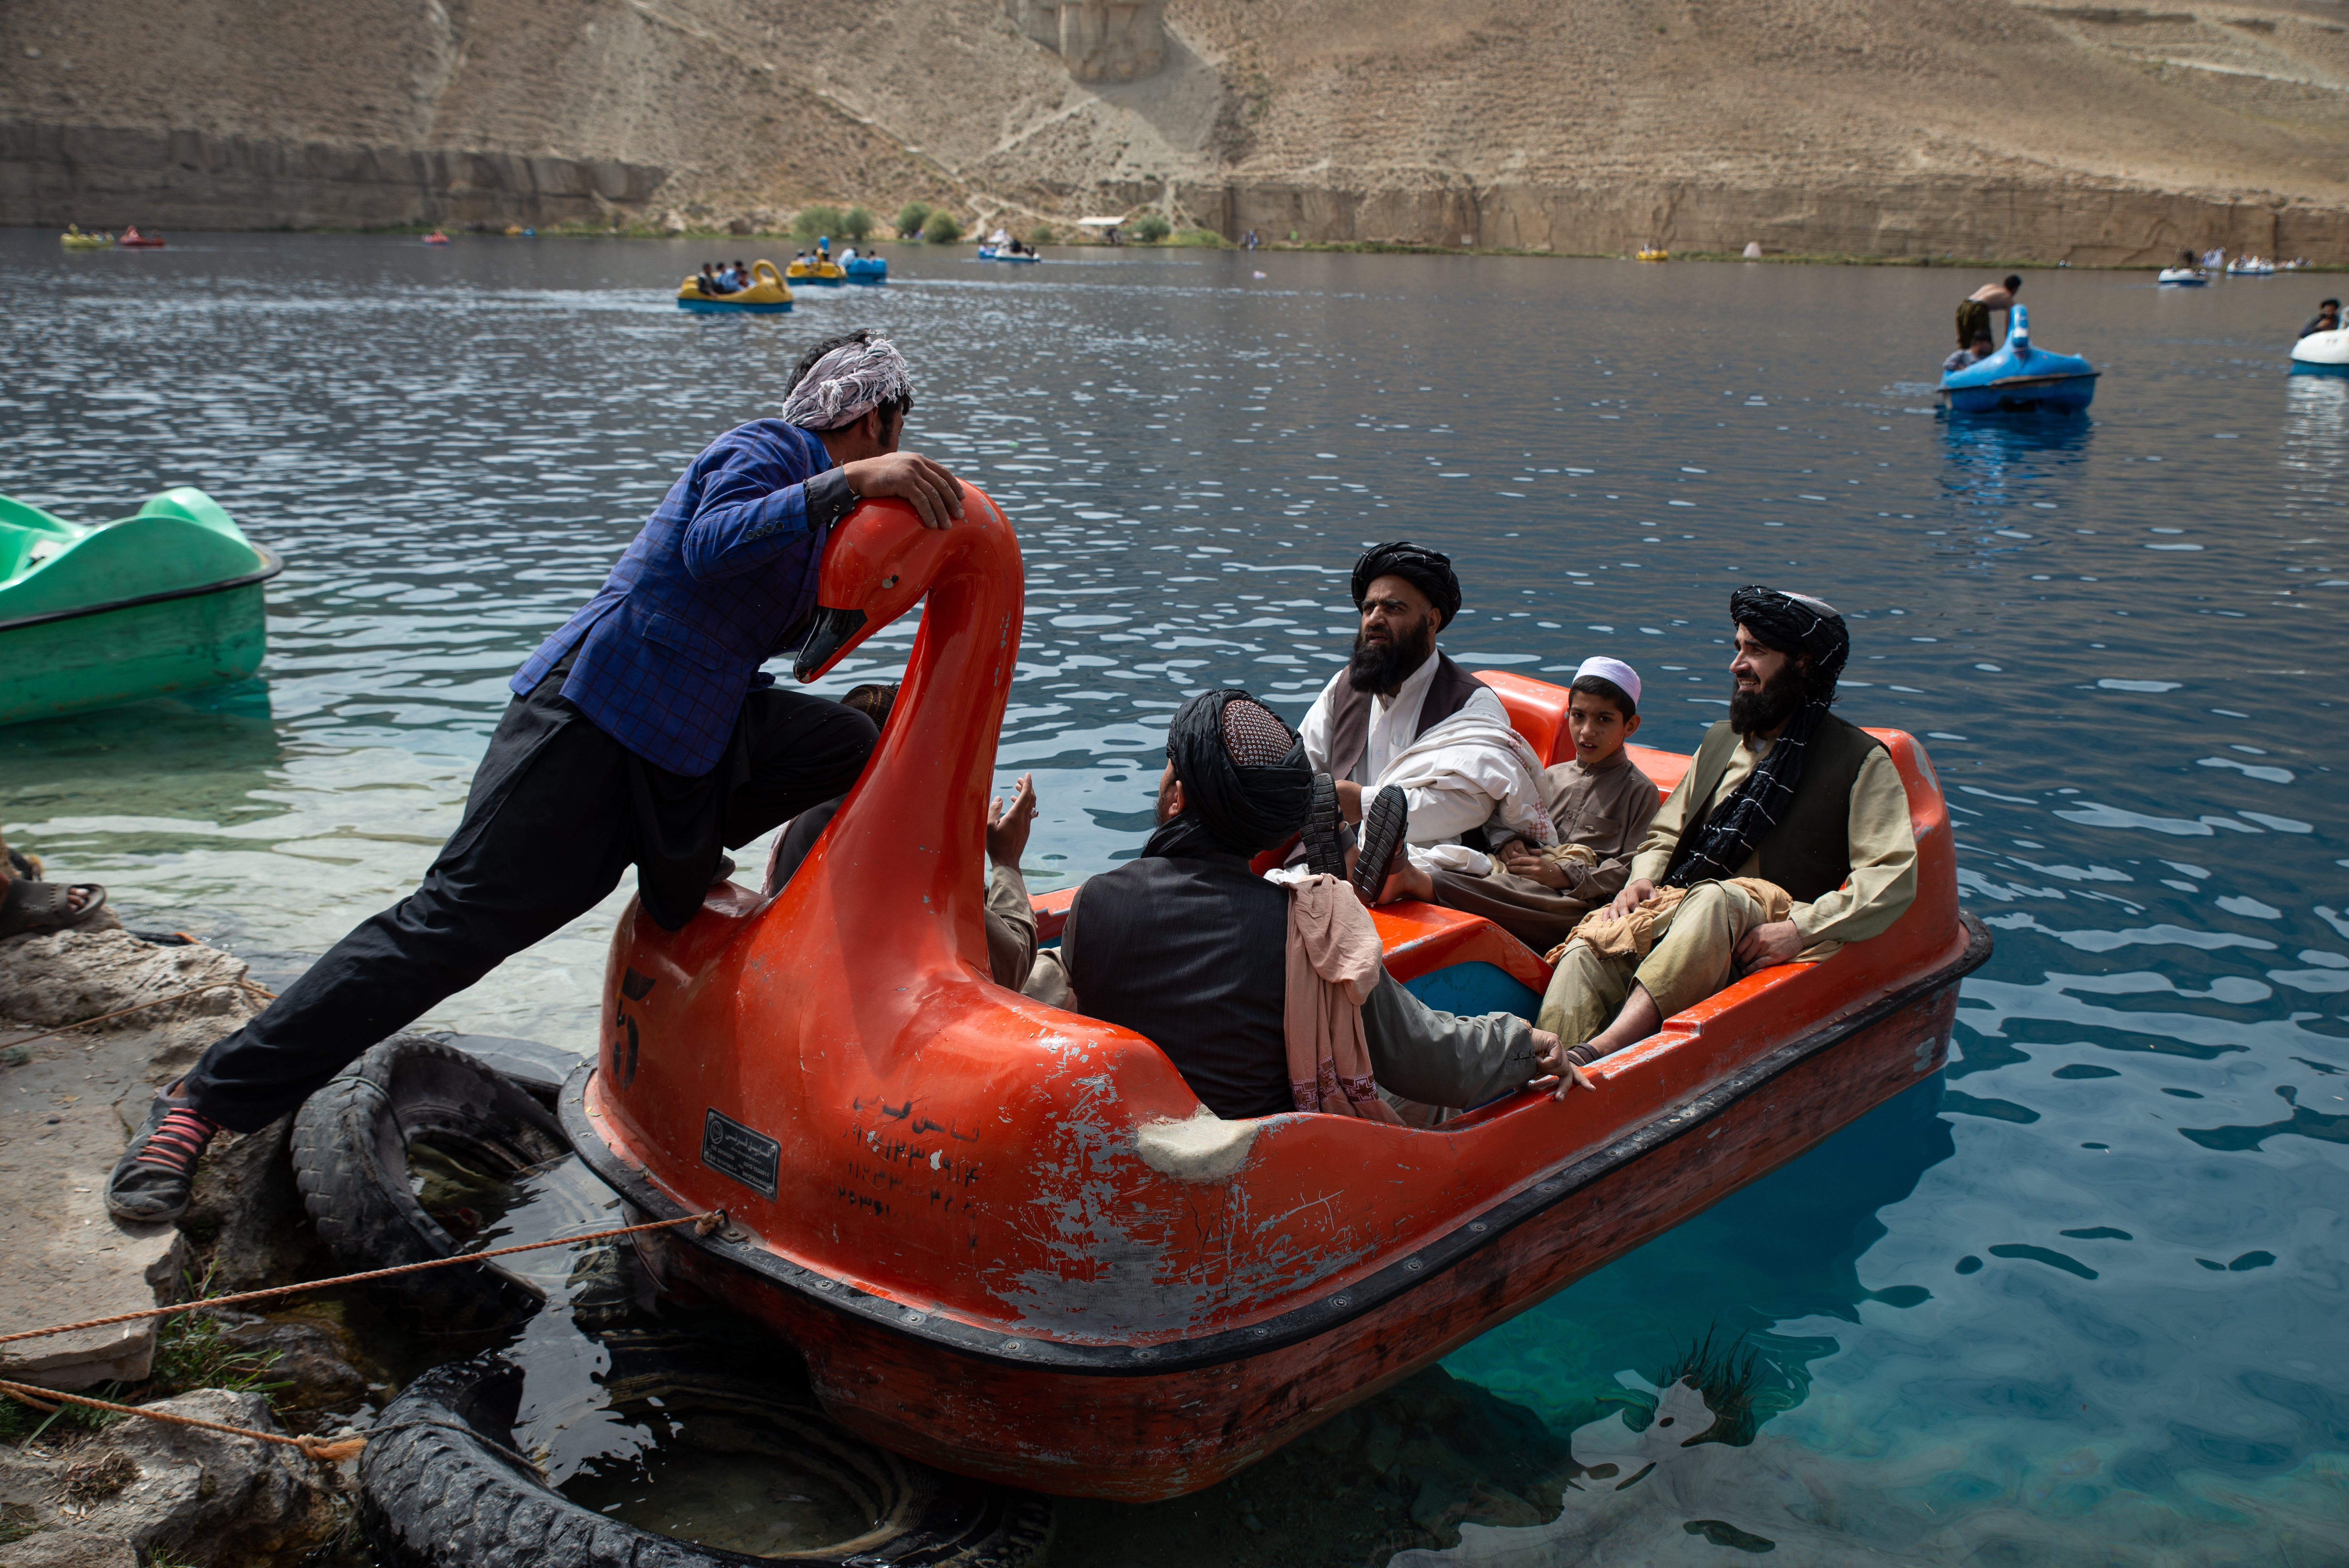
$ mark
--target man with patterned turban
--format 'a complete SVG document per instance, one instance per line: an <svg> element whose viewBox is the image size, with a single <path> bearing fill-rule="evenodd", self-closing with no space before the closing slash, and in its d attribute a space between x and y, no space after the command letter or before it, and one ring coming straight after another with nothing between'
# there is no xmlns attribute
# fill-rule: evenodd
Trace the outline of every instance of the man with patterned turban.
<svg viewBox="0 0 2349 1568"><path fill-rule="evenodd" d="M1250 859L1296 834L1308 808L1313 776L1298 738L1276 715L1244 690L1222 688L1194 696L1171 720L1154 832L1137 857L1085 881L1070 906L1059 949L1040 955L1026 991L1053 1005L1134 1030L1164 1050L1204 1105L1226 1120L1336 1108L1392 1120L1340 1040L1342 1084L1316 1085L1314 1071L1297 1067L1310 1002L1318 998L1345 1040L1361 1041L1378 1086L1426 1107L1470 1107L1528 1083L1554 1041L1509 1013L1466 1018L1430 1008L1384 974L1371 918L1343 885L1315 877L1290 883L1254 874ZM1299 902L1319 922L1319 980L1337 969L1328 951L1350 949L1346 995L1336 1003L1300 966L1308 942Z"/></svg>
<svg viewBox="0 0 2349 1568"><path fill-rule="evenodd" d="M1887 930L1915 899L1916 850L1904 785L1880 742L1828 711L1851 646L1844 619L1831 605L1807 595L1747 586L1731 596L1735 639L1730 717L1712 727L1681 782L1658 812L1631 864L1631 880L1606 912L1588 917L1561 949L1537 1020L1564 1042L1543 1065L1561 1075L1560 1094L1585 1079L1578 1068L1654 1033L1663 1020L1722 989L1739 975L1798 959L1816 960Z"/></svg>
<svg viewBox="0 0 2349 1568"><path fill-rule="evenodd" d="M1391 787L1408 814L1398 836L1410 845L1439 845L1468 836L1476 849L1488 821L1539 847L1556 841L1540 788L1541 763L1516 733L1497 695L1437 648L1436 637L1460 613L1463 591L1447 555L1404 540L1376 545L1357 559L1350 587L1361 618L1349 663L1319 693L1299 728L1311 769L1334 779L1338 810L1348 823L1369 821L1364 843L1388 847L1373 800ZM1374 894L1382 880L1375 874L1363 882Z"/></svg>
<svg viewBox="0 0 2349 1568"><path fill-rule="evenodd" d="M473 779L462 820L413 893L353 930L247 1026L213 1045L185 1078L158 1098L108 1184L109 1209L126 1222L168 1222L184 1212L197 1160L221 1129L250 1133L285 1114L369 1047L502 962L594 908L633 863L645 912L667 930L684 926L730 865L723 851L848 789L871 756L878 732L864 714L809 694L778 689L761 665L802 642L828 531L864 497L894 496L912 503L927 527L947 528L962 513L957 481L936 461L897 450L913 395L908 366L894 346L866 330L819 343L797 366L779 418L747 423L715 440L673 485L595 596L526 661L509 684L514 695Z"/></svg>

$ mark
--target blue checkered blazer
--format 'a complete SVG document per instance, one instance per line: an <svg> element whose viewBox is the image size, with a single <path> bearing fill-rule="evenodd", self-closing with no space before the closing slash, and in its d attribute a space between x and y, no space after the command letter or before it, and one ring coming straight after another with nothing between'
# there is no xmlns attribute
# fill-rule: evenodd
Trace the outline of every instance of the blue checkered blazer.
<svg viewBox="0 0 2349 1568"><path fill-rule="evenodd" d="M686 777L706 776L723 754L748 690L774 679L759 668L812 605L823 545L829 527L854 499L833 471L833 461L816 435L771 418L740 426L709 445L674 484L593 598L531 656L509 683L515 694L527 693L574 647L580 649L561 693L602 728L647 761Z"/></svg>

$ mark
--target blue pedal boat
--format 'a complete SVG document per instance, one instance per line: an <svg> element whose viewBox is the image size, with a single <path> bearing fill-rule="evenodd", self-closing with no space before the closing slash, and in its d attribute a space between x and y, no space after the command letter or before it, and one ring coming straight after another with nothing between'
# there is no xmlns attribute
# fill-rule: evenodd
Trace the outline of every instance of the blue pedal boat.
<svg viewBox="0 0 2349 1568"><path fill-rule="evenodd" d="M1992 355L1971 366L1946 376L1938 391L1953 411L1968 413L2018 412L2075 413L2085 409L2092 400L2099 373L2083 357L2034 348L2030 342L2027 306L2013 305L2006 342Z"/></svg>
<svg viewBox="0 0 2349 1568"><path fill-rule="evenodd" d="M887 262L885 257L861 255L842 263L848 283L852 284L872 286L886 284L887 280Z"/></svg>

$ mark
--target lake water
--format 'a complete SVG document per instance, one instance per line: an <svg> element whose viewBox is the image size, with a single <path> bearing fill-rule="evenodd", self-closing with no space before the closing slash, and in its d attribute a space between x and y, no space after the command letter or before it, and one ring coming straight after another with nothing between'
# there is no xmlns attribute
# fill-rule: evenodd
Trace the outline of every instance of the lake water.
<svg viewBox="0 0 2349 1568"><path fill-rule="evenodd" d="M989 490L1023 533L1030 610L998 770L1035 772L1045 807L1029 853L1032 886L1062 886L1132 851L1146 825L1167 713L1202 686L1246 685L1299 717L1348 645L1347 569L1365 542L1409 535L1454 553L1468 605L1445 644L1466 665L1557 675L1603 651L1646 676L1644 743L1685 750L1723 709L1727 591L1755 581L1820 593L1850 616L1857 644L1840 712L1924 737L1951 793L1967 904L1998 931L1995 959L1965 983L1952 1066L1795 1163L1453 1356L1450 1371L1573 1429L1711 1329L1762 1352L1764 1422L1742 1483L1779 1489L1782 1562L2337 1563L2349 1548L2349 797L2343 792L2349 381L2285 376L2285 348L2327 280L2242 281L2165 295L2143 273L2033 273L2024 290L2039 344L2090 356L2106 377L2087 420L1952 421L1930 397L1955 302L1981 278L1955 272L1322 255L1081 253L1019 271L900 247L886 291L806 292L796 314L740 322L685 316L667 295L704 251L653 242L187 235L159 254L63 255L48 233L0 232L0 490L78 519L122 515L163 485L199 484L289 563L271 590L270 657L244 686L0 732L0 823L67 874L105 882L132 925L199 931L283 974L410 887L451 827L516 664L592 590L682 464L730 424L770 411L802 346L849 324L885 327L921 377L909 440ZM1064 1562L1361 1561L1449 1532L1297 1535L1278 1488L1244 1482L1172 1505L1063 1510ZM429 1025L586 1046L614 899L430 1016ZM1705 1561L1737 1550L1677 1517L1606 1560ZM826 683L834 691L903 660L907 622ZM1423 1484L1390 1474L1359 1511L1427 1510ZM1488 1562L1575 1561L1535 1532Z"/></svg>

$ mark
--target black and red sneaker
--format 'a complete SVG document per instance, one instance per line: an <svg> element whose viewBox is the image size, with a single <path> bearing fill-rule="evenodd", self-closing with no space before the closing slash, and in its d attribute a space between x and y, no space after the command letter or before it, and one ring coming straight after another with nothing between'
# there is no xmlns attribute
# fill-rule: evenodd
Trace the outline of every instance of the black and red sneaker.
<svg viewBox="0 0 2349 1568"><path fill-rule="evenodd" d="M108 1208L117 1219L132 1224L176 1221L187 1209L196 1166L212 1138L224 1129L191 1109L183 1099L160 1094L152 1103L145 1123L135 1136L109 1178L106 1194Z"/></svg>

